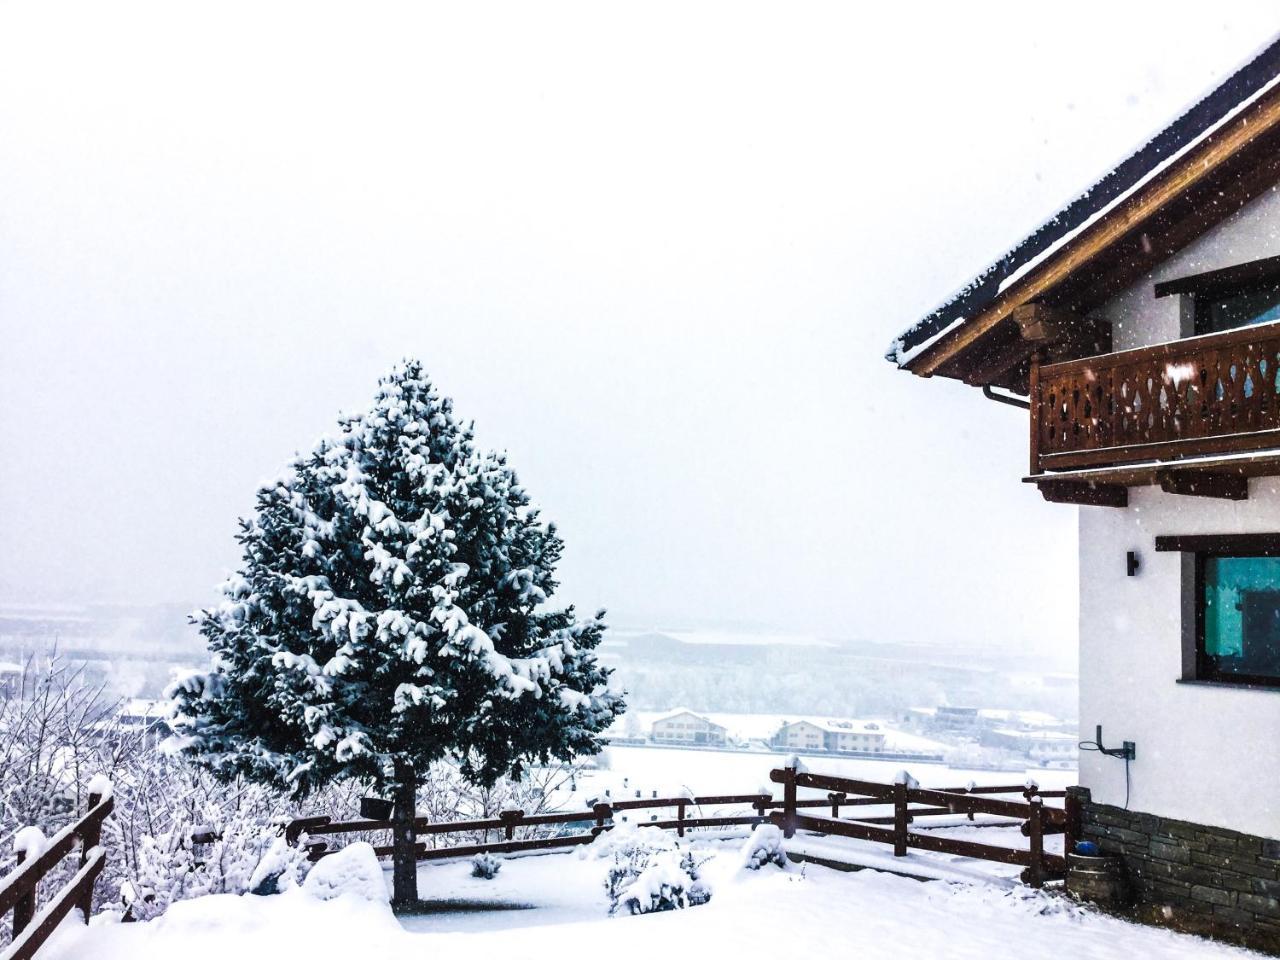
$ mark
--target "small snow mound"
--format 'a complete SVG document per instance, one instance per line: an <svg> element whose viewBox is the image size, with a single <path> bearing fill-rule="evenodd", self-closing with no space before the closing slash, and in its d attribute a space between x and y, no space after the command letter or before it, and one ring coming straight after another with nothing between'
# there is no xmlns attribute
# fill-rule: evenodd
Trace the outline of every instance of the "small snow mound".
<svg viewBox="0 0 1280 960"><path fill-rule="evenodd" d="M312 867L303 884L303 890L320 900L326 901L347 895L375 902L390 903L390 897L380 864L372 845L366 842L356 842L335 853L322 859Z"/></svg>
<svg viewBox="0 0 1280 960"><path fill-rule="evenodd" d="M15 835L13 841L13 848L15 853L23 856L27 861L40 856L47 847L47 838L41 830L34 826L27 826L19 830Z"/></svg>
<svg viewBox="0 0 1280 960"><path fill-rule="evenodd" d="M97 795L102 802L111 797L113 793L113 785L111 780L105 774L97 774L91 778L87 786L87 792L91 795Z"/></svg>
<svg viewBox="0 0 1280 960"><path fill-rule="evenodd" d="M754 829L750 837L741 849L741 866L746 869L757 870L770 863L786 869L788 862L783 846L783 833L778 826L771 824L759 824Z"/></svg>
<svg viewBox="0 0 1280 960"><path fill-rule="evenodd" d="M904 784L910 789L915 789L919 787L919 783L906 769L896 772L893 783L898 784Z"/></svg>
<svg viewBox="0 0 1280 960"><path fill-rule="evenodd" d="M621 823L597 836L591 843L582 849L582 859L604 859L618 856L629 857L643 851L648 852L674 850L679 846L674 836L659 827Z"/></svg>

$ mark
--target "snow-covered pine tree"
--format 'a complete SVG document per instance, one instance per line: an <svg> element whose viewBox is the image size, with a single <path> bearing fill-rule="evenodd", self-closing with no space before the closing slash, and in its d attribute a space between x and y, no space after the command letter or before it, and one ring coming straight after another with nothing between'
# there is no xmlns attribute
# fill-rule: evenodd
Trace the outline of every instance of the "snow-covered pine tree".
<svg viewBox="0 0 1280 960"><path fill-rule="evenodd" d="M194 616L213 656L211 668L173 684L175 747L223 778L240 776L290 789L298 796L339 778L357 778L391 794L394 801L394 900L403 906L416 901L414 793L430 764L455 761L466 779L486 785L529 764L598 752L598 735L624 708L593 652L606 629L601 617L577 619L573 609L548 609L563 544L553 525L544 524L503 455L477 451L470 428L455 421L451 401L437 393L418 362L408 361L382 381L372 410L340 421L340 432L294 460L280 478L258 490L255 516L241 521L242 567L223 585L224 602Z"/></svg>

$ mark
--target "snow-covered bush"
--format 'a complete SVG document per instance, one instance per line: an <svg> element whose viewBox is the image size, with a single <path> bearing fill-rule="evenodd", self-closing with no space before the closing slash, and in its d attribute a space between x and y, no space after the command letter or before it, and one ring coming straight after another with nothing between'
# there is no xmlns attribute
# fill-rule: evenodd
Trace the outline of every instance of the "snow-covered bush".
<svg viewBox="0 0 1280 960"><path fill-rule="evenodd" d="M750 837L742 848L742 864L746 869L758 870L769 863L786 869L788 861L783 845L783 835L778 826L771 824L759 824L754 829Z"/></svg>
<svg viewBox="0 0 1280 960"><path fill-rule="evenodd" d="M495 878L502 866L502 861L490 854L481 852L473 858L471 873L472 877L489 880Z"/></svg>
<svg viewBox="0 0 1280 960"><path fill-rule="evenodd" d="M351 844L334 854L324 857L311 869L302 885L305 892L321 900L328 900L347 895L379 903L388 903L390 898L382 869L374 849L369 843L360 842Z"/></svg>
<svg viewBox="0 0 1280 960"><path fill-rule="evenodd" d="M664 850L650 856L638 873L627 876L625 884L611 872L611 915L623 908L633 915L679 909L704 904L712 898L710 888L701 878L698 863L691 852Z"/></svg>
<svg viewBox="0 0 1280 960"><path fill-rule="evenodd" d="M608 859L609 865L604 884L610 903L610 916L622 910L632 914L662 911L703 904L711 898L710 888L701 878L698 862L691 851L683 848L674 836L656 827L638 827L627 824L620 824L599 836L587 849L586 855L596 859Z"/></svg>

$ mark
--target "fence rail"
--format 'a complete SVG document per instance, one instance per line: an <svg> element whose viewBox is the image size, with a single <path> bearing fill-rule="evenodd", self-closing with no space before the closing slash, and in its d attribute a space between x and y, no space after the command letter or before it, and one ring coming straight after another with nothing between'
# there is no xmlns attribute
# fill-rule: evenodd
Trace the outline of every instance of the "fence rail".
<svg viewBox="0 0 1280 960"><path fill-rule="evenodd" d="M1043 836L1068 830L1068 810L1044 806L1043 799L1065 797L1065 791L1041 791L1033 785L968 786L939 789L925 789L796 771L790 768L771 771L771 779L785 786L781 801L766 793L621 799L596 803L588 810L530 814L520 810L504 810L495 817L457 821L433 821L421 816L413 821L417 837L501 832L501 840L430 847L420 840L414 844L418 860L457 858L483 853L507 853L565 848L585 844L614 825L615 814L628 811L676 809L676 816L651 821L645 825L676 831L680 836L693 829L719 829L775 822L790 836L798 829L893 844L897 855L904 856L908 847L1025 866L1027 880L1037 884L1066 868L1064 858L1043 851ZM976 814L1022 820L1023 833L1030 838L1029 849L1015 849L910 832L906 826L916 819L964 814L972 820ZM317 836L392 831L391 820L334 821L324 816L294 819L284 833L294 845L306 834L309 857L315 861L332 853L327 842L309 842ZM576 825L584 829L572 833L517 839L516 832L520 828ZM698 807L750 807L751 813L718 813L701 817ZM893 807L892 815L858 816L850 812L865 807ZM799 798L798 789L824 790L827 796ZM391 844L374 847L379 857L392 856ZM1023 803L998 797L1010 794L1022 794ZM819 809L830 816L813 816L799 812Z"/></svg>
<svg viewBox="0 0 1280 960"><path fill-rule="evenodd" d="M0 917L12 911L12 941L0 955L0 960L30 960L58 925L72 909L79 907L87 924L92 908L94 885L105 864L105 856L99 845L103 822L115 806L112 797L89 794L89 810L80 819L64 828L52 837L41 852L31 857L20 850L16 868L0 880ZM37 892L40 883L72 850L79 842L79 869L72 879L55 893L37 914Z"/></svg>
<svg viewBox="0 0 1280 960"><path fill-rule="evenodd" d="M804 772L789 767L771 771L771 781L784 785L782 809L771 814L769 819L782 828L789 839L798 829L893 845L895 856L904 857L910 848L1023 866L1022 880L1036 887L1047 879L1065 873L1066 858L1044 851L1045 835L1066 833L1068 852L1074 842L1079 820L1075 799L1062 791L1041 791L1031 786L1021 790L1025 802L998 799L988 794L1019 792L1019 788L924 789L903 783L883 783ZM1029 839L1028 849L1010 848L909 831L910 822L919 817L977 813L1021 821L1020 832ZM892 817L839 819L839 806L893 806ZM832 808L831 817L819 817L798 813L801 808L829 802ZM828 790L828 801L799 800L799 789ZM1047 807L1043 801L1048 796L1067 798L1065 808Z"/></svg>

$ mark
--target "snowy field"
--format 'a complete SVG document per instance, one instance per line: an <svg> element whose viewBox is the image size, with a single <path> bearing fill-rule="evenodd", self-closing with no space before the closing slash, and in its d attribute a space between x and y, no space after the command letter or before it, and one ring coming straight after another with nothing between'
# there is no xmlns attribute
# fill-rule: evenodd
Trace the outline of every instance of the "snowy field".
<svg viewBox="0 0 1280 960"><path fill-rule="evenodd" d="M422 866L419 876L422 895L437 906L423 915L397 920L385 901L351 892L323 901L304 888L271 897L212 896L175 904L166 916L146 924L65 924L42 955L50 960L204 960L288 956L320 960L410 956L548 958L579 954L615 958L767 956L780 958L830 955L834 949L865 960L900 960L905 957L988 960L993 957L1055 955L1102 960L1246 957L1255 955L1195 938L1106 918L1051 895L990 886L919 882L872 871L841 873L812 865L746 871L736 841L703 848L703 875L713 891L710 903L680 911L608 918L603 882L607 862L576 853L508 859L494 881L472 879L466 862Z"/></svg>
<svg viewBox="0 0 1280 960"><path fill-rule="evenodd" d="M622 791L679 791L685 789L701 795L760 791L776 793L778 785L770 783L769 772L785 763L785 755L770 753L613 746L607 750L608 770L594 771L583 779L580 789L603 792L608 787L619 798ZM1061 789L1078 781L1076 770L1028 768L1023 772L953 769L944 765L897 760L869 760L816 755L800 755L811 772L890 783L898 771L906 769L925 787L960 787L972 782L982 785L1015 785L1031 778L1044 789Z"/></svg>

